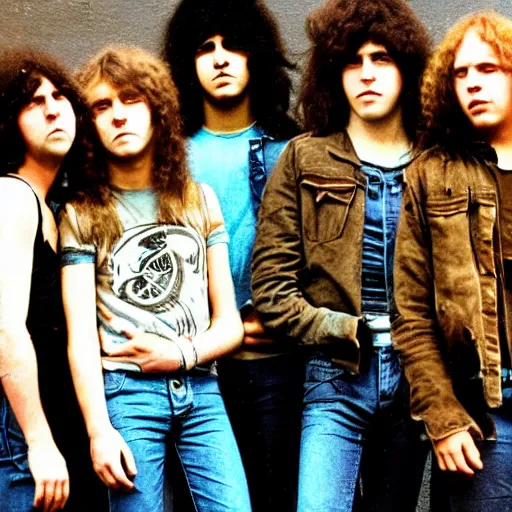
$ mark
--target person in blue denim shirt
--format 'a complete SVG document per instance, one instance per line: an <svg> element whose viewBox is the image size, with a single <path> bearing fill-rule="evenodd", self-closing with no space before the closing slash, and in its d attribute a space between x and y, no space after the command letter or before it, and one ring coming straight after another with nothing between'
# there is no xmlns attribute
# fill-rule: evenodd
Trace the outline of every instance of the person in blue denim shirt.
<svg viewBox="0 0 512 512"><path fill-rule="evenodd" d="M330 0L307 17L306 27L312 46L303 79L299 102L307 132L289 143L269 180L261 206L253 262L253 290L256 308L267 327L297 338L307 355L299 471L298 512L322 512L364 510L415 511L428 444L420 442L419 429L410 418L407 385L390 337L390 315L393 309L393 267L395 238L401 200L404 171L412 160L419 110L419 81L429 53L430 41L426 29L403 0Z"/></svg>
<svg viewBox="0 0 512 512"><path fill-rule="evenodd" d="M83 191L67 204L59 225L64 306L69 330L69 353L73 378L90 439L91 454L97 474L109 488L110 511L164 511L168 505L167 451L176 446L197 512L250 512L250 499L240 454L220 393L214 360L239 346L244 332L234 299L227 249L228 239L218 201L210 187L193 182L186 163L177 92L164 62L139 48L106 48L85 64L77 77L91 110L97 139ZM99 336L97 328L97 302L99 311Z"/></svg>
<svg viewBox="0 0 512 512"><path fill-rule="evenodd" d="M295 509L296 479L299 444L300 398L303 371L290 341L283 337L274 337L265 331L252 304L251 277L251 261L259 206L267 179L288 139L297 133L297 127L288 114L290 80L286 70L293 68L286 59L275 18L260 0L183 0L178 5L168 25L165 53L179 91L186 133L189 137L189 162L194 178L212 186L218 196L230 238L230 262L237 302L244 324L245 334L243 347L231 357L219 360L219 376L222 392L241 452L250 488L253 510L287 512Z"/></svg>

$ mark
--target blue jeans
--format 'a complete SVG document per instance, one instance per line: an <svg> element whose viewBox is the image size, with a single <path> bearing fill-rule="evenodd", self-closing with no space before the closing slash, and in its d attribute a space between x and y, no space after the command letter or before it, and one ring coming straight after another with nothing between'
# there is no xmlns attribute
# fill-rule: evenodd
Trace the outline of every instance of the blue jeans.
<svg viewBox="0 0 512 512"><path fill-rule="evenodd" d="M481 455L484 468L476 473L474 477L470 478L463 475L440 471L434 459L433 465L432 486L436 492L440 492L440 498L443 502L439 503L439 510L454 512L512 512L512 388L503 389L503 406L491 413L497 432L497 441L481 441L476 443Z"/></svg>
<svg viewBox="0 0 512 512"><path fill-rule="evenodd" d="M250 511L249 493L239 453L218 386L217 377L197 370L183 376L156 376L127 372L105 372L105 390L109 415L113 426L120 432L134 455L138 472L134 480L135 490L128 492L109 490L110 511L163 512L166 504L165 477L165 462L168 442L175 442L176 446L196 508L200 512L241 512Z"/></svg>
<svg viewBox="0 0 512 512"><path fill-rule="evenodd" d="M27 447L23 434L8 403L7 399L0 389L0 510L12 512L27 512L33 510L32 505L34 497L35 487L33 479L28 466Z"/></svg>
<svg viewBox="0 0 512 512"><path fill-rule="evenodd" d="M254 360L225 359L219 362L219 378L227 409L241 453L250 489L253 512L296 512L296 503L299 447L300 443L300 418L302 403L302 388L304 377L303 363L299 355L295 353Z"/></svg>
<svg viewBox="0 0 512 512"><path fill-rule="evenodd" d="M419 441L417 426L410 420L408 404L408 387L401 371L397 353L389 346L374 349L368 368L363 366L359 375L353 375L347 370L334 364L323 353L317 353L310 358L306 366L299 475L299 512L350 512L353 508L356 489L361 475L362 510L414 511L421 484L425 459L429 448L428 443Z"/></svg>

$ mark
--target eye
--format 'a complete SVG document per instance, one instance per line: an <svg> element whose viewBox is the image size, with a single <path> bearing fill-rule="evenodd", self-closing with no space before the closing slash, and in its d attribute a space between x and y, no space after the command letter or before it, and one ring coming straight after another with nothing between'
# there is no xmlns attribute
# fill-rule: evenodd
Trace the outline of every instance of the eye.
<svg viewBox="0 0 512 512"><path fill-rule="evenodd" d="M143 101L144 97L143 96L138 90L134 89L133 90L129 89L121 92L119 95L120 100L125 104L131 104Z"/></svg>
<svg viewBox="0 0 512 512"><path fill-rule="evenodd" d="M379 64L386 64L394 62L390 55L386 52L377 52L373 54L372 53L371 58L372 62Z"/></svg>
<svg viewBox="0 0 512 512"><path fill-rule="evenodd" d="M477 66L478 71L482 73L487 74L493 73L499 71L499 66L493 63L484 63Z"/></svg>
<svg viewBox="0 0 512 512"><path fill-rule="evenodd" d="M111 102L108 100L101 100L94 103L91 108L92 111L95 116L105 111L111 106Z"/></svg>
<svg viewBox="0 0 512 512"><path fill-rule="evenodd" d="M244 52L244 50L242 47L241 43L234 38L232 37L225 37L222 41L222 47L226 50L233 52Z"/></svg>
<svg viewBox="0 0 512 512"><path fill-rule="evenodd" d="M212 52L215 48L213 41L208 41L204 43L197 49L196 53L196 57L199 56Z"/></svg>
<svg viewBox="0 0 512 512"><path fill-rule="evenodd" d="M455 68L453 71L453 77L457 79L461 79L466 77L467 75L468 69L465 67L458 67L460 68Z"/></svg>
<svg viewBox="0 0 512 512"><path fill-rule="evenodd" d="M45 99L44 96L40 95L36 96L33 96L29 103L30 106L40 106L44 104L45 103Z"/></svg>
<svg viewBox="0 0 512 512"><path fill-rule="evenodd" d="M59 100L66 99L66 98L62 92L58 90L57 90L52 93L52 97L56 100Z"/></svg>

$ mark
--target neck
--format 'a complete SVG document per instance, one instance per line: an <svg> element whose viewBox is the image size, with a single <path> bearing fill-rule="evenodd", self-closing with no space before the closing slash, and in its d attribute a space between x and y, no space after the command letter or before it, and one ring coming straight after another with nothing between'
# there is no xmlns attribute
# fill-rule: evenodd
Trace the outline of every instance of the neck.
<svg viewBox="0 0 512 512"><path fill-rule="evenodd" d="M384 119L369 122L364 120L352 113L350 114L349 121L346 130L351 140L358 157L362 160L388 167L396 166L402 156L411 150L411 142L406 135L403 124L401 109L397 109L394 113Z"/></svg>
<svg viewBox="0 0 512 512"><path fill-rule="evenodd" d="M58 173L62 160L60 159L58 163L54 161L48 162L41 162L33 158L33 156L26 154L24 163L18 170L17 174L31 184L31 185L42 200L45 201L46 197L54 182Z"/></svg>
<svg viewBox="0 0 512 512"><path fill-rule="evenodd" d="M240 130L249 126L254 122L250 107L250 99L247 93L241 98L237 98L237 101L225 101L215 102L210 99L205 97L203 101L204 125L207 129L216 132L230 132Z"/></svg>
<svg viewBox="0 0 512 512"><path fill-rule="evenodd" d="M114 158L111 156L108 161L108 166L110 182L114 187L125 190L142 190L152 187L152 178L154 161L152 151L145 154L130 158Z"/></svg>
<svg viewBox="0 0 512 512"><path fill-rule="evenodd" d="M512 169L512 121L509 126L504 127L491 134L488 140L491 146L495 149L498 159L498 166L506 170Z"/></svg>

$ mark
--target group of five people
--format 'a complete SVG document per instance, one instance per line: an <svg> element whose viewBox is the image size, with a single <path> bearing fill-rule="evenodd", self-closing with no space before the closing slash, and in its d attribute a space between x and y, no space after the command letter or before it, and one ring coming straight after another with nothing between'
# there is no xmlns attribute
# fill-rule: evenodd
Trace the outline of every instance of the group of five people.
<svg viewBox="0 0 512 512"><path fill-rule="evenodd" d="M100 509L108 506L111 510L288 511L415 510L429 444L423 440L423 428L433 444L432 510L512 510L512 403L511 354L512 210L507 203L512 173L512 20L491 11L467 17L450 30L432 57L429 33L404 0L330 0L307 16L306 29L311 45L298 96L299 124L289 114L291 68L274 17L260 0L181 0L168 23L163 61L138 48L109 47L88 61L73 78L52 58L32 50L8 50L0 58L0 245L0 493L5 511Z"/></svg>

